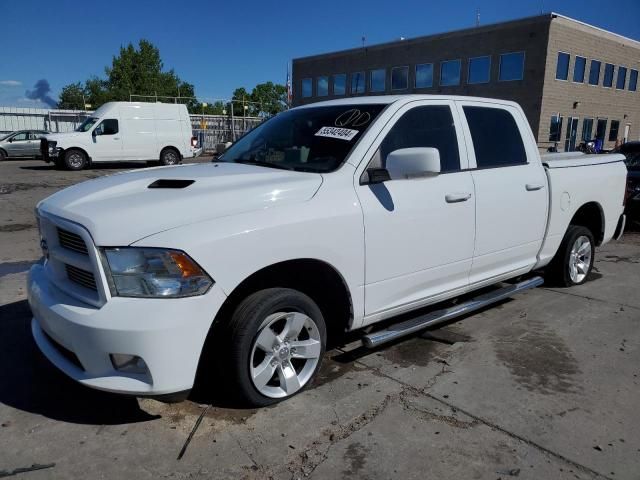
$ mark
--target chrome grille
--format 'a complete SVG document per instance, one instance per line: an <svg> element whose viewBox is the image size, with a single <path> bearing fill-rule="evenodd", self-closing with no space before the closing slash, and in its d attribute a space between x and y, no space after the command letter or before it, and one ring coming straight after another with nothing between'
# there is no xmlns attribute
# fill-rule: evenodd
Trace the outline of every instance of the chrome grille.
<svg viewBox="0 0 640 480"><path fill-rule="evenodd" d="M66 268L67 276L69 280L91 290L97 291L96 282L93 273L76 267L68 264L65 265Z"/></svg>
<svg viewBox="0 0 640 480"><path fill-rule="evenodd" d="M58 234L59 243L61 247L74 251L81 254L88 255L88 250L86 245L84 241L80 235L76 234L60 228L57 228Z"/></svg>

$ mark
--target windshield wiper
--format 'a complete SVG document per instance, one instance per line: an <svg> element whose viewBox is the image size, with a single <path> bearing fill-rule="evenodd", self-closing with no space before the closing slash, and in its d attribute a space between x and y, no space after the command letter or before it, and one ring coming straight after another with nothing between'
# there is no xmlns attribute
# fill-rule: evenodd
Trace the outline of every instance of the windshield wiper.
<svg viewBox="0 0 640 480"><path fill-rule="evenodd" d="M288 170L292 170L292 168L282 165L277 164L270 162L260 160L250 159L240 159L235 161L235 163L247 164L272 168Z"/></svg>

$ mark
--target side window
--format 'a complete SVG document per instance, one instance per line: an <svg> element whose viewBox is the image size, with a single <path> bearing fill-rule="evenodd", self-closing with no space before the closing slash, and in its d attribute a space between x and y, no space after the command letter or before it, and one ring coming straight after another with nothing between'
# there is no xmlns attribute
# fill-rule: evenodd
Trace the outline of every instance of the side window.
<svg viewBox="0 0 640 480"><path fill-rule="evenodd" d="M27 140L28 134L27 132L23 132L18 134L13 137L13 141L23 141Z"/></svg>
<svg viewBox="0 0 640 480"><path fill-rule="evenodd" d="M442 172L460 171L460 163L457 136L450 107L446 105L434 105L413 108L407 112L396 122L383 141L379 149L382 166L386 166L386 156L396 149L418 147L431 147L439 149Z"/></svg>
<svg viewBox="0 0 640 480"><path fill-rule="evenodd" d="M118 119L105 119L97 126L95 130L97 135L112 135L117 134L119 130L118 125Z"/></svg>
<svg viewBox="0 0 640 480"><path fill-rule="evenodd" d="M510 112L504 109L484 107L464 106L463 108L469 127L475 152L477 167L482 168L527 164L527 159L525 149L521 134L514 118Z"/></svg>

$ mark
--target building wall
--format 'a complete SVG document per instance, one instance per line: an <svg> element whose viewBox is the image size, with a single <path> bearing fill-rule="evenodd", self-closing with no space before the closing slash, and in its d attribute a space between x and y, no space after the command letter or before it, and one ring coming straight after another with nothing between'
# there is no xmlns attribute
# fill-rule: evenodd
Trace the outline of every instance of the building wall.
<svg viewBox="0 0 640 480"><path fill-rule="evenodd" d="M608 140L612 120L620 120L619 138L622 139L625 124L631 124L629 140L640 140L640 79L636 92L629 91L630 69L640 70L640 43L595 28L566 18L558 17L551 20L548 51L545 74L541 117L538 133L539 147L550 146L549 132L552 115L559 113L564 117L558 150L563 150L570 116L579 117L577 145L581 141L584 118L594 118L593 136L595 136L596 118L608 118L604 148L612 148L616 142ZM570 54L568 81L556 80L557 57L560 51ZM576 55L588 58L584 83L572 82ZM588 78L591 59L601 60L602 64L598 86L588 85ZM603 88L604 68L605 63L615 64L613 88ZM619 65L627 67L626 81L624 90L615 89Z"/></svg>
<svg viewBox="0 0 640 480"><path fill-rule="evenodd" d="M344 51L296 59L293 62L293 89L294 105L298 105L335 98L344 98L332 95L331 74L347 73L347 97L352 73L364 70L367 86L365 95L379 95L383 93L370 93L370 70L386 68L385 94L415 93L465 95L499 98L516 101L522 106L534 130L538 131L545 65L547 58L547 47L550 16L546 15L496 25L492 25ZM498 81L500 53L525 51L524 79L515 81ZM491 71L490 82L485 84L468 84L468 58L491 55ZM439 86L441 61L461 59L461 81L459 86ZM415 64L433 63L433 86L429 88L415 88ZM396 66L409 66L409 89L400 91L391 91L391 68ZM316 97L316 77L330 75L329 95L325 97ZM313 78L313 97L302 98L301 84L304 78Z"/></svg>

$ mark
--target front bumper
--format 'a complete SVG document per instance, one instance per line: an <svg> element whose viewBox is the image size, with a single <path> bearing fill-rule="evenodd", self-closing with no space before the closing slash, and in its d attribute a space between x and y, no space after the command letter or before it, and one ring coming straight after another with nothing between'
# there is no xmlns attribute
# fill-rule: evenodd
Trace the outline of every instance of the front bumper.
<svg viewBox="0 0 640 480"><path fill-rule="evenodd" d="M28 300L33 313L32 332L38 347L51 362L71 378L87 386L101 390L138 395L161 395L184 391L192 388L202 348L212 322L226 297L216 284L203 296L175 299L142 299L113 297L99 309L75 299L59 290L49 279L43 265L34 265L28 275ZM147 373L125 373L116 369L111 360L110 354L136 355L143 359L148 369Z"/></svg>

